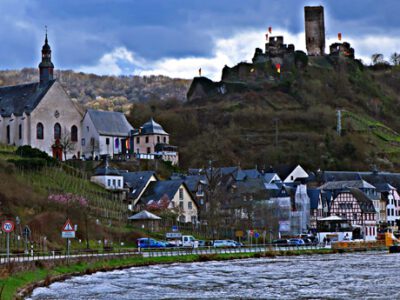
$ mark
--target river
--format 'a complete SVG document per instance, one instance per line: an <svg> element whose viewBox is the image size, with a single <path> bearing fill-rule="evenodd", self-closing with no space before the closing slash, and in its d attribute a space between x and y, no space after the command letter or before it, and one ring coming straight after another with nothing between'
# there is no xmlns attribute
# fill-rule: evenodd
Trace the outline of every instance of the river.
<svg viewBox="0 0 400 300"><path fill-rule="evenodd" d="M90 275L72 278L65 281L52 284L48 287L34 289L31 299L169 299L225 299L229 298L290 299L400 299L400 291L398 287L400 280L400 254L387 254L382 252L376 253L367 253L321 255L252 259L215 262L147 266L109 272L100 272Z"/></svg>

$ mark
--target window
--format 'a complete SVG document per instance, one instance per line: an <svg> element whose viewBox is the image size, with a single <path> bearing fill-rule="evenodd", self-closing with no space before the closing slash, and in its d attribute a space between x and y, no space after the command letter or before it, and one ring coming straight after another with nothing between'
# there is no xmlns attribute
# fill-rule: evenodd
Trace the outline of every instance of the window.
<svg viewBox="0 0 400 300"><path fill-rule="evenodd" d="M57 139L61 139L61 127L59 123L56 123L54 126L54 139L57 140Z"/></svg>
<svg viewBox="0 0 400 300"><path fill-rule="evenodd" d="M164 137L163 138L164 143L167 143L167 139L168 138Z"/></svg>
<svg viewBox="0 0 400 300"><path fill-rule="evenodd" d="M151 152L151 148L149 147L147 147L147 153L150 154Z"/></svg>
<svg viewBox="0 0 400 300"><path fill-rule="evenodd" d="M140 144L140 137L137 137L136 139L136 143L139 144Z"/></svg>
<svg viewBox="0 0 400 300"><path fill-rule="evenodd" d="M111 186L111 181L112 180L108 179L108 186Z"/></svg>
<svg viewBox="0 0 400 300"><path fill-rule="evenodd" d="M387 211L387 215L390 216L390 209L388 207Z"/></svg>
<svg viewBox="0 0 400 300"><path fill-rule="evenodd" d="M10 144L11 143L10 134L10 125L7 125L6 129L7 131L7 144Z"/></svg>
<svg viewBox="0 0 400 300"><path fill-rule="evenodd" d="M109 145L110 143L110 139L108 138L106 138L106 145Z"/></svg>
<svg viewBox="0 0 400 300"><path fill-rule="evenodd" d="M160 143L160 136L157 136L157 142Z"/></svg>
<svg viewBox="0 0 400 300"><path fill-rule="evenodd" d="M121 180L118 180L118 187L121 187Z"/></svg>
<svg viewBox="0 0 400 300"><path fill-rule="evenodd" d="M22 137L22 124L19 124L19 138L21 141Z"/></svg>
<svg viewBox="0 0 400 300"><path fill-rule="evenodd" d="M89 131L89 126L86 127L87 131L88 133Z"/></svg>
<svg viewBox="0 0 400 300"><path fill-rule="evenodd" d="M194 224L197 223L197 219L196 216L192 216L191 218L191 222Z"/></svg>
<svg viewBox="0 0 400 300"><path fill-rule="evenodd" d="M37 135L37 139L42 140L44 139L44 128L42 123L38 123L37 126L36 131Z"/></svg>
<svg viewBox="0 0 400 300"><path fill-rule="evenodd" d="M184 202L182 201L179 202L179 207L180 209L184 209Z"/></svg>
<svg viewBox="0 0 400 300"><path fill-rule="evenodd" d="M81 145L84 146L85 146L85 138L82 138L81 141Z"/></svg>
<svg viewBox="0 0 400 300"><path fill-rule="evenodd" d="M183 200L184 196L184 193L183 188L180 188L179 191L179 199L182 200Z"/></svg>
<svg viewBox="0 0 400 300"><path fill-rule="evenodd" d="M202 198L200 198L200 205L204 205L204 199Z"/></svg>
<svg viewBox="0 0 400 300"><path fill-rule="evenodd" d="M149 138L150 137L146 136L145 141L145 143L149 143Z"/></svg>
<svg viewBox="0 0 400 300"><path fill-rule="evenodd" d="M193 205L191 201L189 201L188 204L188 208L189 210L193 209Z"/></svg>
<svg viewBox="0 0 400 300"><path fill-rule="evenodd" d="M116 185L116 179L113 179L112 181L113 183L114 188Z"/></svg>
<svg viewBox="0 0 400 300"><path fill-rule="evenodd" d="M184 215L180 215L182 216L179 216L179 222L184 223L185 223L186 219Z"/></svg>
<svg viewBox="0 0 400 300"><path fill-rule="evenodd" d="M78 140L78 130L77 126L73 125L71 128L71 141L73 142L77 142Z"/></svg>

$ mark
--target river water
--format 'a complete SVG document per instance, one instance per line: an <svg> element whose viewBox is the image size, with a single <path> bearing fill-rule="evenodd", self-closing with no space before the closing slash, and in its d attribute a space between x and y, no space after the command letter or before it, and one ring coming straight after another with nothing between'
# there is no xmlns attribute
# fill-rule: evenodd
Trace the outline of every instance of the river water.
<svg viewBox="0 0 400 300"><path fill-rule="evenodd" d="M55 283L46 288L36 288L30 299L167 299L225 299L229 298L290 299L400 299L400 254L389 254L381 253L342 254L302 256L238 260L231 261L147 266L109 272L101 272L90 275L72 278L63 282Z"/></svg>

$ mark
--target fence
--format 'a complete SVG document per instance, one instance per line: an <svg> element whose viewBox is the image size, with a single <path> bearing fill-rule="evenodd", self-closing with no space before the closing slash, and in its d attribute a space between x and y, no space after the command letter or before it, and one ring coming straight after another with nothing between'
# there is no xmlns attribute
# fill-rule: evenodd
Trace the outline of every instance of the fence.
<svg viewBox="0 0 400 300"><path fill-rule="evenodd" d="M155 248L146 248L138 249L134 248L120 249L116 251L80 250L71 251L69 255L64 251L36 252L32 251L28 253L18 254L12 254L8 259L4 253L0 255L0 264L13 263L19 263L44 260L66 260L74 258L106 258L106 259L124 256L134 256L151 257L174 256L191 255L189 254L200 255L221 254L244 253L270 252L299 251L325 249L325 247L320 245L292 246L280 246L269 244L263 245L255 245L235 247L211 247L213 246L195 248L181 247Z"/></svg>

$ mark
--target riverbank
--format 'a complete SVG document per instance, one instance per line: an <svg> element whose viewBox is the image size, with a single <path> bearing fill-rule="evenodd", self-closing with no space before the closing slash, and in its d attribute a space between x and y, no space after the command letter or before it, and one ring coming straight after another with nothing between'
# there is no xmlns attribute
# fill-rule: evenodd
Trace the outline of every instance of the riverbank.
<svg viewBox="0 0 400 300"><path fill-rule="evenodd" d="M120 269L158 264L187 263L209 261L216 260L220 261L224 260L241 259L269 257L301 255L330 254L344 252L330 249L315 249L311 250L294 250L277 252L273 251L253 253L232 253L199 255L192 255L161 257L153 257L145 258L136 256L132 257L117 258L92 262L80 262L73 264L59 266L49 269L39 265L35 271L21 272L4 279L0 280L1 299L21 299L27 296L37 287L47 286L56 281L62 281L73 276L77 276Z"/></svg>

